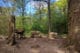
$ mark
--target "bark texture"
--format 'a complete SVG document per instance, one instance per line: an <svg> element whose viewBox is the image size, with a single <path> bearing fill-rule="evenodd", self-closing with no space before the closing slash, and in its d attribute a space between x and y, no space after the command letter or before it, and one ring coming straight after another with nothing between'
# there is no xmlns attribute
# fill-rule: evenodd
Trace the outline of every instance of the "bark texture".
<svg viewBox="0 0 80 53"><path fill-rule="evenodd" d="M80 0L69 0L68 3L68 13L69 11L68 16L69 16L68 19L69 20L68 27L68 34L69 36L68 35L69 41L70 46L71 45L75 45L75 47L79 52L80 50L79 46L80 48Z"/></svg>

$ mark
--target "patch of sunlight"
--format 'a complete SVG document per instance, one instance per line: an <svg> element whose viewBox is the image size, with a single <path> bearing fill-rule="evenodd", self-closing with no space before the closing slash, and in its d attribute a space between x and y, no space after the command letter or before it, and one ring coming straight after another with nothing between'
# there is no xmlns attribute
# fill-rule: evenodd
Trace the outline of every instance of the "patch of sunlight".
<svg viewBox="0 0 80 53"><path fill-rule="evenodd" d="M76 26L74 30L76 34L80 29L79 26Z"/></svg>
<svg viewBox="0 0 80 53"><path fill-rule="evenodd" d="M69 53L69 51L60 49L57 45L54 50L55 51L58 53Z"/></svg>
<svg viewBox="0 0 80 53"><path fill-rule="evenodd" d="M36 49L33 49L29 51L32 53L39 53L40 51Z"/></svg>

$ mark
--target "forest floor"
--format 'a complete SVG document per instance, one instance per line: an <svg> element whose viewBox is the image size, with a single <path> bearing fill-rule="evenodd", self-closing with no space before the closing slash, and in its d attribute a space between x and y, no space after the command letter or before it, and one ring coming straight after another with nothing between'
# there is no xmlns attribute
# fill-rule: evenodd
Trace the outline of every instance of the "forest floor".
<svg viewBox="0 0 80 53"><path fill-rule="evenodd" d="M63 45L63 39L55 39L41 38L25 38L27 39L19 40L18 40L16 45L15 46L11 46L6 44L6 40L1 40L0 38L0 53L72 53L74 52L69 52L69 50L67 50L67 49L62 47Z"/></svg>

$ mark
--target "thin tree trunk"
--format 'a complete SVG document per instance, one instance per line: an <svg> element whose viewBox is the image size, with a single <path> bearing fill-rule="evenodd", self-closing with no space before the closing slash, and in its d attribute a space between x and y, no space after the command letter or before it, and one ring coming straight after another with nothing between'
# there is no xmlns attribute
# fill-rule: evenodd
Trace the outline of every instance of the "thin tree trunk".
<svg viewBox="0 0 80 53"><path fill-rule="evenodd" d="M48 0L48 31L49 29L48 33L52 32L51 31L51 16L50 5L50 0Z"/></svg>
<svg viewBox="0 0 80 53"><path fill-rule="evenodd" d="M41 15L41 5L43 4L39 3L39 12L40 16L39 14L40 22L41 24L41 18L42 20ZM40 1L41 3L41 0Z"/></svg>
<svg viewBox="0 0 80 53"><path fill-rule="evenodd" d="M24 28L25 22L25 16L24 18L25 14L25 0L22 0L22 23Z"/></svg>

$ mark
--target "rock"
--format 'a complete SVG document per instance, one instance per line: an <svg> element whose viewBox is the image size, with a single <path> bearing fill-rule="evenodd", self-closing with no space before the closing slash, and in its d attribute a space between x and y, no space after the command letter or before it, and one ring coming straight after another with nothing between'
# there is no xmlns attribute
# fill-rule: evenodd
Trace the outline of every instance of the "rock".
<svg viewBox="0 0 80 53"><path fill-rule="evenodd" d="M52 39L58 38L57 37L58 33L56 32L50 32L49 34L49 38Z"/></svg>
<svg viewBox="0 0 80 53"><path fill-rule="evenodd" d="M0 39L5 40L5 37L1 35L0 38Z"/></svg>
<svg viewBox="0 0 80 53"><path fill-rule="evenodd" d="M37 38L41 37L40 32L41 31L31 31L31 38Z"/></svg>

